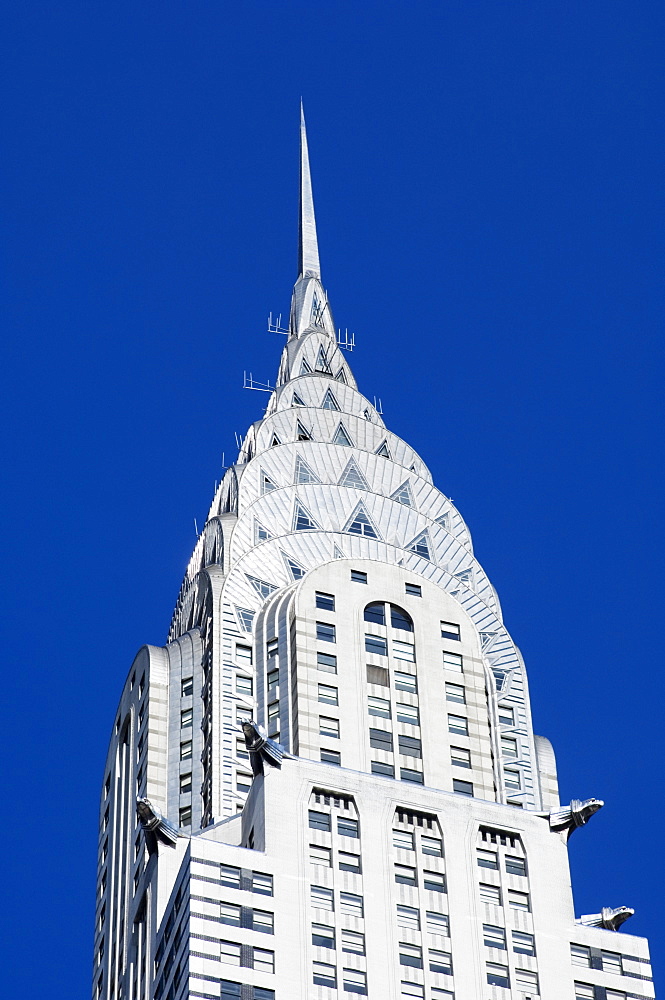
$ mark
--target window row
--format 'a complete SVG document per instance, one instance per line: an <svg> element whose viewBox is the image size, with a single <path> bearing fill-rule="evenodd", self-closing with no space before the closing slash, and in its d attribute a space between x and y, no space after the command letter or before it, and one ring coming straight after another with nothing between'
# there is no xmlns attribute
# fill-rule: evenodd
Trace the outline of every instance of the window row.
<svg viewBox="0 0 665 1000"><path fill-rule="evenodd" d="M411 851L415 851L415 836L414 832L397 829L393 829L392 834L392 842L394 847L401 850ZM441 838L421 835L419 839L422 853L428 855L443 857L443 842Z"/></svg>
<svg viewBox="0 0 665 1000"><path fill-rule="evenodd" d="M220 958L223 963L252 969L273 974L275 970L275 956L274 951L230 941L221 940L220 945Z"/></svg>
<svg viewBox="0 0 665 1000"><path fill-rule="evenodd" d="M365 934L349 929L340 929L339 934L339 942L342 952L365 955ZM335 950L337 936L335 926L319 923L312 923L312 946L321 947Z"/></svg>
<svg viewBox="0 0 665 1000"><path fill-rule="evenodd" d="M365 971L347 968L343 968L341 974L341 983L343 991L358 994L367 995L367 977ZM330 989L337 989L337 970L334 965L320 962L313 962L313 981L314 985L326 987Z"/></svg>
<svg viewBox="0 0 665 1000"><path fill-rule="evenodd" d="M400 997L403 1000L424 1000L425 996L425 987L421 984L403 981L401 984ZM428 996L433 1000L454 1000L454 996L453 992L446 989L432 987L429 991Z"/></svg>
<svg viewBox="0 0 665 1000"><path fill-rule="evenodd" d="M421 946L405 942L399 942L399 965L420 969L424 969L423 950ZM432 949L428 949L427 954L428 967L431 972L448 975L452 975L452 953Z"/></svg>
<svg viewBox="0 0 665 1000"><path fill-rule="evenodd" d="M494 870L499 870L499 856L498 852L482 848L477 848L477 863L479 867ZM518 856L505 855L503 860L506 872L510 874L521 876L527 876L526 858Z"/></svg>
<svg viewBox="0 0 665 1000"><path fill-rule="evenodd" d="M398 926L402 928L417 931L421 931L421 914L418 908L397 903L396 909ZM450 933L449 915L445 913L427 910L425 914L425 930L429 933L449 937Z"/></svg>
<svg viewBox="0 0 665 1000"><path fill-rule="evenodd" d="M393 764L376 761L371 761L371 773L377 775L394 779L396 776L396 771ZM424 776L422 771L404 767L399 767L399 776L400 780L412 783L420 784L424 784Z"/></svg>
<svg viewBox="0 0 665 1000"><path fill-rule="evenodd" d="M317 811L313 810L309 810L309 828L328 832L332 832L332 818L330 813ZM357 819L351 817L337 816L337 832L342 836L355 838L359 838L359 824Z"/></svg>
<svg viewBox="0 0 665 1000"><path fill-rule="evenodd" d="M424 889L430 891L444 893L446 892L446 879L443 873L432 871L423 871L421 874L422 884ZM396 863L394 866L394 877L397 884L409 885L414 887L418 885L418 872L415 867Z"/></svg>
<svg viewBox="0 0 665 1000"><path fill-rule="evenodd" d="M359 918L364 918L364 903L362 895L341 891L339 895L339 909L340 913ZM333 890L325 886L311 885L310 890L311 905L315 908L335 912L335 900Z"/></svg>
<svg viewBox="0 0 665 1000"><path fill-rule="evenodd" d="M242 997L245 1000L275 1000L275 991L273 990L254 986L254 987L226 980L221 980L220 985L221 989L220 1000L238 1000Z"/></svg>
<svg viewBox="0 0 665 1000"><path fill-rule="evenodd" d="M239 868L239 867L222 864L219 867L219 881L221 885L229 888L249 891L259 894L269 896L273 896L273 876L269 874Z"/></svg>
<svg viewBox="0 0 665 1000"><path fill-rule="evenodd" d="M220 906L220 922L232 926L241 927L257 931L261 933L274 934L274 913L230 903L222 902Z"/></svg>
<svg viewBox="0 0 665 1000"><path fill-rule="evenodd" d="M507 950L507 935L504 927L487 924L483 924L483 934L484 944L488 947L494 948L502 950ZM512 950L516 953L531 956L535 956L535 939L533 934L515 930L511 931L512 943Z"/></svg>
<svg viewBox="0 0 665 1000"><path fill-rule="evenodd" d="M508 966L502 964L489 962L486 964L487 984L506 988L510 988L511 982L509 970ZM529 987L534 993L538 993L539 985L538 976L535 972L525 969L515 969L514 976L516 987Z"/></svg>
<svg viewBox="0 0 665 1000"><path fill-rule="evenodd" d="M573 965L588 968L597 968L603 971L624 974L622 954L607 951L603 951L592 953L591 947L575 944L571 944L571 960Z"/></svg>
<svg viewBox="0 0 665 1000"><path fill-rule="evenodd" d="M501 906L503 898L501 887L492 884L480 883L479 888L481 902L482 901L489 904ZM518 890L507 889L507 903L512 908L526 912L530 912L530 898L529 894Z"/></svg>
<svg viewBox="0 0 665 1000"><path fill-rule="evenodd" d="M587 984L579 982L575 982L574 986L575 990L575 1000L596 1000L597 995L596 988L591 984ZM627 1000L627 992L606 988L604 992L606 1000Z"/></svg>
<svg viewBox="0 0 665 1000"><path fill-rule="evenodd" d="M312 864L320 865L329 868L333 867L333 857L332 848L313 844L309 845L309 859ZM360 874L362 872L360 855L351 852L337 851L338 868L343 871Z"/></svg>

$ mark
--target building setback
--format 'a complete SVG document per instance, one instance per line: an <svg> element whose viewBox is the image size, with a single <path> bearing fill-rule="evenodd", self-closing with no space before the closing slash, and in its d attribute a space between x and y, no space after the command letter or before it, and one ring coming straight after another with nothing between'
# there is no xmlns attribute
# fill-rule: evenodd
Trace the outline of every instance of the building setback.
<svg viewBox="0 0 665 1000"><path fill-rule="evenodd" d="M604 1000L654 997L646 940L616 931L632 911L622 905L575 919L567 851L568 837L603 805L595 799L559 803L554 753L548 740L533 733L525 665L505 626L496 592L475 557L467 525L414 450L386 427L379 411L360 392L340 346L321 279L305 125L302 119L299 273L293 293L287 340L265 416L250 427L233 465L217 490L182 584L165 647L142 647L125 683L110 742L101 797L93 1000L341 1000L352 993L380 1000Z"/></svg>

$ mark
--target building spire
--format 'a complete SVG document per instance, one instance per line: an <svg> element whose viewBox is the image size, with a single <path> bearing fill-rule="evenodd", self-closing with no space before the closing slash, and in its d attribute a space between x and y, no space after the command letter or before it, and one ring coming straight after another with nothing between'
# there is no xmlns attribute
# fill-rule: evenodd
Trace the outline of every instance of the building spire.
<svg viewBox="0 0 665 1000"><path fill-rule="evenodd" d="M302 99L301 100L300 144L300 200L299 223L299 278L308 274L320 278L320 266L313 199L306 129Z"/></svg>

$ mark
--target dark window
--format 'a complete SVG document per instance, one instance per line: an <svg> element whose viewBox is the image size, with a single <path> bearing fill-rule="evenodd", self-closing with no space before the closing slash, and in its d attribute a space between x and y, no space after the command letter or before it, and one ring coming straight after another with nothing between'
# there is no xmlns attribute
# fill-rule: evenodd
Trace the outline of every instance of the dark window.
<svg viewBox="0 0 665 1000"><path fill-rule="evenodd" d="M474 796L473 784L470 782L458 779L453 779L453 791L458 794L464 795L470 797Z"/></svg>
<svg viewBox="0 0 665 1000"><path fill-rule="evenodd" d="M417 694L417 679L415 675L400 671L395 671L394 674L395 687L397 690L406 691L410 693Z"/></svg>
<svg viewBox="0 0 665 1000"><path fill-rule="evenodd" d="M526 861L523 857L507 856L505 858L505 868L508 873L521 876L526 876L527 872L526 867Z"/></svg>
<svg viewBox="0 0 665 1000"><path fill-rule="evenodd" d="M330 988L336 989L336 973L335 966L317 962L313 963L313 984Z"/></svg>
<svg viewBox="0 0 665 1000"><path fill-rule="evenodd" d="M404 755L412 756L418 758L422 757L421 746L421 740L416 738L399 735L398 740L399 752Z"/></svg>
<svg viewBox="0 0 665 1000"><path fill-rule="evenodd" d="M339 866L340 870L349 872L360 873L361 871L361 867L360 856L349 852L339 851Z"/></svg>
<svg viewBox="0 0 665 1000"><path fill-rule="evenodd" d="M335 632L336 632L335 625L322 622L316 622L316 636L317 640L330 642L334 643L336 641Z"/></svg>
<svg viewBox="0 0 665 1000"><path fill-rule="evenodd" d="M367 605L364 611L364 620L384 626L386 624L385 607L385 603L381 602L379 603L371 603Z"/></svg>
<svg viewBox="0 0 665 1000"><path fill-rule="evenodd" d="M321 830L328 832L331 832L331 819L330 814L313 810L309 810L309 828Z"/></svg>
<svg viewBox="0 0 665 1000"><path fill-rule="evenodd" d="M387 640L382 637L365 634L365 648L366 652L376 655L383 656L387 656Z"/></svg>
<svg viewBox="0 0 665 1000"><path fill-rule="evenodd" d="M452 975L452 957L450 953L434 950L429 950L429 967L430 971L441 974Z"/></svg>
<svg viewBox="0 0 665 1000"><path fill-rule="evenodd" d="M320 757L321 761L335 765L341 766L341 752L330 750L321 748Z"/></svg>
<svg viewBox="0 0 665 1000"><path fill-rule="evenodd" d="M447 639L460 640L460 627L458 624L441 621L441 636Z"/></svg>
<svg viewBox="0 0 665 1000"><path fill-rule="evenodd" d="M357 819L342 817L338 817L337 825L338 833L343 836L355 838L359 838L359 825Z"/></svg>
<svg viewBox="0 0 665 1000"><path fill-rule="evenodd" d="M404 768L400 768L400 778L401 780L413 783L424 784L424 777L422 772L414 769Z"/></svg>
<svg viewBox="0 0 665 1000"><path fill-rule="evenodd" d="M399 864L395 864L394 868L395 876L395 882L398 884L417 886L416 868Z"/></svg>
<svg viewBox="0 0 665 1000"><path fill-rule="evenodd" d="M371 773L394 778L395 774L395 770L393 765L381 762L373 761L371 763Z"/></svg>
<svg viewBox="0 0 665 1000"><path fill-rule="evenodd" d="M421 586L416 584L406 583L405 586L405 590L408 595L421 597L422 595Z"/></svg>
<svg viewBox="0 0 665 1000"><path fill-rule="evenodd" d="M333 927L326 925L316 924L312 924L312 943L314 946L335 949L335 931Z"/></svg>
<svg viewBox="0 0 665 1000"><path fill-rule="evenodd" d="M446 886L445 877L442 873L429 871L423 871L423 885L426 890L444 893L446 892Z"/></svg>
<svg viewBox="0 0 665 1000"><path fill-rule="evenodd" d="M221 1000L233 1000L241 997L241 984L229 981L222 980L220 984L221 986Z"/></svg>
<svg viewBox="0 0 665 1000"><path fill-rule="evenodd" d="M404 942L399 942L399 960L401 965L421 969L423 968L422 949L420 946L411 944Z"/></svg>
<svg viewBox="0 0 665 1000"><path fill-rule="evenodd" d="M413 621L406 611L395 605L390 604L391 624L393 628L410 632L413 632Z"/></svg>
<svg viewBox="0 0 665 1000"><path fill-rule="evenodd" d="M351 570L351 581L360 583L367 584L367 573L360 571L355 570Z"/></svg>
<svg viewBox="0 0 665 1000"><path fill-rule="evenodd" d="M232 888L240 889L240 870L238 867L226 865L221 865L219 880L221 885Z"/></svg>
<svg viewBox="0 0 665 1000"><path fill-rule="evenodd" d="M317 652L317 668L323 671L337 674L337 657L333 654L328 654L320 652Z"/></svg>
<svg viewBox="0 0 665 1000"><path fill-rule="evenodd" d="M316 592L316 607L323 610L334 612L335 610L335 599L334 595L320 592Z"/></svg>
<svg viewBox="0 0 665 1000"><path fill-rule="evenodd" d="M487 980L488 984L506 988L510 988L510 983L507 966L497 965L499 964L487 963Z"/></svg>
<svg viewBox="0 0 665 1000"><path fill-rule="evenodd" d="M181 685L181 696L184 697L191 696L193 692L193 677L189 677L182 680Z"/></svg>
<svg viewBox="0 0 665 1000"><path fill-rule="evenodd" d="M493 870L498 870L499 866L497 853L498 852L484 849L477 849L477 862L479 867L487 868Z"/></svg>
<svg viewBox="0 0 665 1000"><path fill-rule="evenodd" d="M370 745L375 748L383 750L387 752L392 752L393 748L393 738L391 733L378 729L370 728Z"/></svg>

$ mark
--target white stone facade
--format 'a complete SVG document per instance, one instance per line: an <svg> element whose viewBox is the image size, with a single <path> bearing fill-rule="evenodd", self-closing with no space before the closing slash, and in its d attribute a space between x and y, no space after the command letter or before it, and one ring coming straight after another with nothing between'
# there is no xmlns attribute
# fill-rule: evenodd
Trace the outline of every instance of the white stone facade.
<svg viewBox="0 0 665 1000"><path fill-rule="evenodd" d="M375 407L361 395L337 341L328 300L321 284L306 139L302 125L300 277L295 285L287 344L265 416L248 430L237 461L219 486L184 579L165 648L144 647L130 669L110 743L100 810L100 851L93 991L94 1000L181 1000L186 997L252 1000L339 1000L352 993L380 1000L589 1000L654 997L645 940L575 922L566 844L571 827L549 818L559 805L554 754L547 740L533 733L525 667L503 621L497 595L474 555L468 528L412 448L387 429ZM254 778L240 723L253 718L289 753L282 765ZM154 819L139 821L137 799L149 799Z"/></svg>

